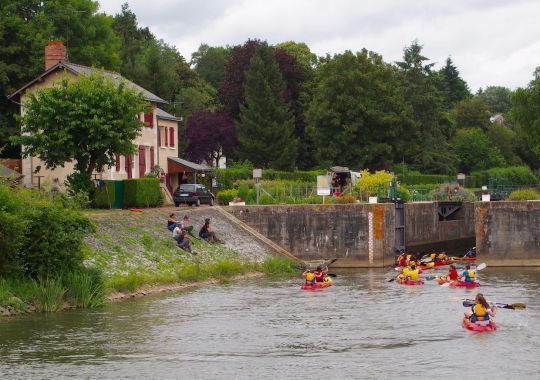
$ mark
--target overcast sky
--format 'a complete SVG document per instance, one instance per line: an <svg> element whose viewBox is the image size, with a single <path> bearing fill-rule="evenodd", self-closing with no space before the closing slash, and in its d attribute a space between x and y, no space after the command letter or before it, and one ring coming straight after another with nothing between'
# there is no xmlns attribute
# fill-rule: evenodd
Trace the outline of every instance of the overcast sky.
<svg viewBox="0 0 540 380"><path fill-rule="evenodd" d="M212 46L239 45L249 38L257 38L273 44L290 40L307 43L311 50L318 55L338 53L348 50L357 51L365 47L382 55L386 62L393 62L401 59L404 47L417 38L424 47L423 53L440 67L450 55L474 93L481 87L497 85L513 88L526 86L531 79L535 67L540 66L540 1L530 0L316 0L128 0L130 7L138 17L139 25L148 27L156 36L177 47L188 62L202 41ZM99 0L102 10L111 15L121 12L121 4L127 0Z"/></svg>

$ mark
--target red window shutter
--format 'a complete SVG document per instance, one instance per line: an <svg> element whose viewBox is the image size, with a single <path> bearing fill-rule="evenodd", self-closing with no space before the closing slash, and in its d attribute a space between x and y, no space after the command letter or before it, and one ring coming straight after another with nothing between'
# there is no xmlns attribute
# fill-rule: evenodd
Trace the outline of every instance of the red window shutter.
<svg viewBox="0 0 540 380"><path fill-rule="evenodd" d="M146 170L146 162L145 158L146 154L145 147L143 146L139 146L139 178L143 178L145 174Z"/></svg>
<svg viewBox="0 0 540 380"><path fill-rule="evenodd" d="M115 168L116 172L119 172L120 170L120 156L119 154L115 154Z"/></svg>
<svg viewBox="0 0 540 380"><path fill-rule="evenodd" d="M170 128L169 130L170 134L170 147L174 147L175 142L174 133L174 128Z"/></svg>
<svg viewBox="0 0 540 380"><path fill-rule="evenodd" d="M127 173L128 179L131 179L132 177L132 166L133 160L132 155L127 155L129 156L125 156L125 169Z"/></svg>
<svg viewBox="0 0 540 380"><path fill-rule="evenodd" d="M169 146L168 142L168 138L167 127L164 127L164 131L165 139L164 145L165 147Z"/></svg>
<svg viewBox="0 0 540 380"><path fill-rule="evenodd" d="M146 125L146 127L151 128L153 128L153 113L148 113L150 114L145 113L144 116L144 121Z"/></svg>
<svg viewBox="0 0 540 380"><path fill-rule="evenodd" d="M155 164L154 153L154 148L152 145L150 148L150 170L153 171L154 171Z"/></svg>
<svg viewBox="0 0 540 380"><path fill-rule="evenodd" d="M162 146L161 139L161 127L158 126L157 129L157 133L158 147L161 147Z"/></svg>

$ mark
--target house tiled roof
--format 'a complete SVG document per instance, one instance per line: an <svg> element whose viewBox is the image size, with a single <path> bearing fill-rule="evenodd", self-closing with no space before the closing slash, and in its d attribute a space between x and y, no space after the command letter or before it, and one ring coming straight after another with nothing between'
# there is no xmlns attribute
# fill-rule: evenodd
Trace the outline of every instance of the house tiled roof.
<svg viewBox="0 0 540 380"><path fill-rule="evenodd" d="M184 159L177 157L167 157L169 161L170 160L176 163L197 171L206 172L211 170L211 169L208 165L194 163Z"/></svg>
<svg viewBox="0 0 540 380"><path fill-rule="evenodd" d="M97 70L99 70L94 68L69 62L60 62L36 78L19 89L8 97L10 99L15 98L21 94L26 89L58 69L64 69L69 71L76 75L85 74L83 75L88 75ZM104 75L119 83L123 79L129 87L141 93L147 101L158 103L167 104L168 102L133 82L130 81L124 78L118 73L112 71L100 70Z"/></svg>
<svg viewBox="0 0 540 380"><path fill-rule="evenodd" d="M182 121L182 120L181 116L180 118L170 114L163 110L159 108L156 108L156 114L159 119L169 120L176 121Z"/></svg>

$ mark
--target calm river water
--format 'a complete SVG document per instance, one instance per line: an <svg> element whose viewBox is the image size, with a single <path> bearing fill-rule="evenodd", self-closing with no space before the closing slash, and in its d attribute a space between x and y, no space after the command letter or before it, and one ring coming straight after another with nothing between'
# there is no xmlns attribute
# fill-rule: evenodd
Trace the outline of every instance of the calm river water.
<svg viewBox="0 0 540 380"><path fill-rule="evenodd" d="M216 285L184 292L163 294L115 304L97 310L67 312L49 315L39 314L0 320L0 378L97 378L268 379L419 378L451 378L500 379L512 376L519 378L540 378L540 271L536 269L487 269L480 273L481 290L491 301L527 303L527 309L523 311L500 309L497 316L498 332L473 334L460 326L463 311L461 299L474 297L476 290L436 286L433 280L420 287L402 286L386 281L395 273L381 270L336 271L335 286L316 292L300 291L300 279L275 280L265 279L250 280L228 285Z"/></svg>

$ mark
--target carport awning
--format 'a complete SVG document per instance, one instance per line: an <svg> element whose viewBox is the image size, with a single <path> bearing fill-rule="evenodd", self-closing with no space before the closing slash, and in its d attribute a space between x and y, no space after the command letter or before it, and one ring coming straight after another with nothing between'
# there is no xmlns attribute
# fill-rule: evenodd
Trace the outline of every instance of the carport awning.
<svg viewBox="0 0 540 380"><path fill-rule="evenodd" d="M189 173L202 172L207 172L212 169L206 165L194 163L187 160L182 159L178 157L168 157L168 173L178 173L185 172Z"/></svg>

